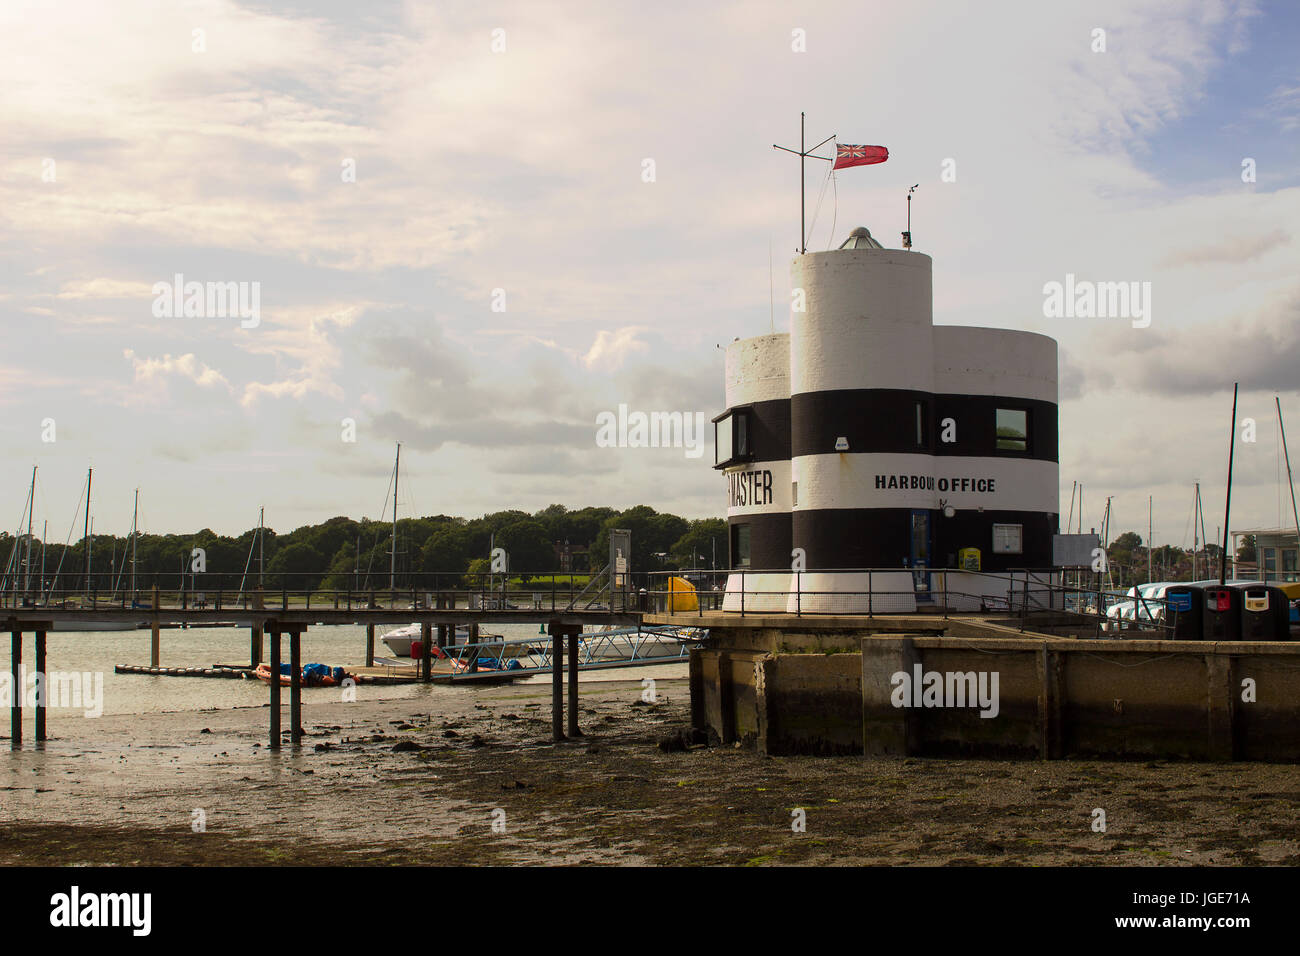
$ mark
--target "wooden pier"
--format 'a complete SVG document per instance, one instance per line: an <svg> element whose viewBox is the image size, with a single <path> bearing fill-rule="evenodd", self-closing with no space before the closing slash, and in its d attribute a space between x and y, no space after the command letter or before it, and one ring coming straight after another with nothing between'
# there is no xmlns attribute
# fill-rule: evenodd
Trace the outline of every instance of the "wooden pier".
<svg viewBox="0 0 1300 956"><path fill-rule="evenodd" d="M553 643L553 740L565 741L563 667L567 637L569 669L568 737L578 737L577 681L579 637L585 625L638 626L643 615L633 610L560 608L456 608L452 599L440 595L434 606L378 607L372 598L364 604L335 600L332 606L294 606L285 593L279 607L266 605L260 592L253 607L193 607L183 600L176 606L165 606L156 587L149 607L96 606L76 608L42 607L0 607L0 630L10 631L12 672L15 683L21 671L24 633L34 633L36 674L46 675L46 637L58 622L147 622L150 632L150 665L117 665L116 672L189 677L237 678L248 674L238 667L170 668L161 666L161 629L235 623L250 628L249 672L261 662L264 642L268 640L271 673L279 674L283 636L289 637L290 736L293 746L301 744L301 652L303 636L312 625L366 625L366 668L354 678L360 683L440 682L450 680L452 675L435 667L432 649L435 631L439 648L451 646L456 625L468 623L473 634L482 624L544 624ZM374 663L374 638L376 625L410 624L414 620L422 625L422 655L413 676L378 673ZM276 751L281 747L281 683L270 680L269 747ZM35 739L39 748L46 741L47 681L39 680L35 711ZM22 749L24 688L16 688L11 713L11 749ZM483 679L502 679L504 675L484 674Z"/></svg>

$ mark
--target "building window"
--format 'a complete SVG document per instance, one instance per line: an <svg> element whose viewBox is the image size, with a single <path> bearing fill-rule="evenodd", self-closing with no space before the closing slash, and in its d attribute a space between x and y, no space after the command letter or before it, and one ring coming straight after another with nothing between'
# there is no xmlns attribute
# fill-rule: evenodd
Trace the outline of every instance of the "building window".
<svg viewBox="0 0 1300 956"><path fill-rule="evenodd" d="M729 416L719 421L715 422L715 465L721 465L731 460L732 456L732 422Z"/></svg>
<svg viewBox="0 0 1300 956"><path fill-rule="evenodd" d="M1262 565L1264 573L1263 576L1265 580L1276 577L1276 549L1272 548L1262 548Z"/></svg>
<svg viewBox="0 0 1300 956"><path fill-rule="evenodd" d="M996 449L1002 451L1010 451L1027 452L1029 440L1028 421L1028 412L1023 409L1011 409L997 408L996 413Z"/></svg>
<svg viewBox="0 0 1300 956"><path fill-rule="evenodd" d="M745 409L726 412L714 420L715 430L715 468L721 468L736 462L752 460L754 454L748 425L749 421L749 411Z"/></svg>
<svg viewBox="0 0 1300 956"><path fill-rule="evenodd" d="M992 527L993 536L992 551L997 554L1023 554L1023 524L998 524L994 523Z"/></svg>
<svg viewBox="0 0 1300 956"><path fill-rule="evenodd" d="M736 568L746 568L750 566L750 524L744 523L731 525L732 547L732 566Z"/></svg>

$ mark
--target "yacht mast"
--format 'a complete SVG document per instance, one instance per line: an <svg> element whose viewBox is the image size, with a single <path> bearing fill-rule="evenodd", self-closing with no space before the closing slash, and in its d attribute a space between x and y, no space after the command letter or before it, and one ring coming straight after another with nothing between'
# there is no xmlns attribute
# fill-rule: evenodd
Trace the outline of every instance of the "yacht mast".
<svg viewBox="0 0 1300 956"><path fill-rule="evenodd" d="M258 588L262 589L264 585L264 549L263 545L264 537L264 506L259 508L259 522L257 534L259 565Z"/></svg>
<svg viewBox="0 0 1300 956"><path fill-rule="evenodd" d="M26 603L30 586L31 555L32 545L32 513L34 509L34 487L38 468L34 465L29 496L27 542L26 559L24 569L24 603Z"/></svg>
<svg viewBox="0 0 1300 956"><path fill-rule="evenodd" d="M85 575L84 590L87 595L90 591L91 557L90 550L91 546L90 539L90 504L91 484L93 473L93 468L88 470L86 501L86 510L83 535L85 543Z"/></svg>
<svg viewBox="0 0 1300 956"><path fill-rule="evenodd" d="M395 591L395 578L397 535L397 512L398 486L400 467L400 442L397 443L395 463L393 491L393 524L390 571L390 591Z"/></svg>
<svg viewBox="0 0 1300 956"><path fill-rule="evenodd" d="M1297 532L1297 546L1300 550L1300 512L1297 508L1294 484L1285 435L1279 398L1275 396L1275 403L1277 407L1281 437L1287 470L1288 482L1293 508L1293 517L1295 521Z"/></svg>
<svg viewBox="0 0 1300 956"><path fill-rule="evenodd" d="M134 605L136 601L136 540L138 535L137 531L138 509L138 487L135 491L131 540L131 571L130 586L132 604Z"/></svg>

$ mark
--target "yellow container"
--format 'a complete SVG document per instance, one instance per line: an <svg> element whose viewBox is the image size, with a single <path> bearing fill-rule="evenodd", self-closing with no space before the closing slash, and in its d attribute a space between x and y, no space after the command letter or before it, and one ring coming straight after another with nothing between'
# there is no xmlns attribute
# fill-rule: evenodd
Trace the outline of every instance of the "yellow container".
<svg viewBox="0 0 1300 956"><path fill-rule="evenodd" d="M964 548L959 550L958 555L958 561L961 569L967 571L981 571L981 551L977 548Z"/></svg>
<svg viewBox="0 0 1300 956"><path fill-rule="evenodd" d="M668 579L668 612L689 611L698 611L698 601L695 587L684 578L673 576Z"/></svg>

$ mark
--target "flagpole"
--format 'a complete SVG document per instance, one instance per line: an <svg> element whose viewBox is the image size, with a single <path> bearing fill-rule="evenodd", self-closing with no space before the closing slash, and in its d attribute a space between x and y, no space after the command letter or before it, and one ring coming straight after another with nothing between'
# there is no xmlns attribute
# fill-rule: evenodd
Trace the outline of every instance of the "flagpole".
<svg viewBox="0 0 1300 956"><path fill-rule="evenodd" d="M802 256L806 251L806 188L805 161L814 151L833 139L836 134L833 134L810 149L806 148L805 133L805 113L801 110L801 126L800 147L798 151L773 144L773 148L792 153L800 157L801 195L801 238L799 251ZM812 157L834 163L833 158L813 155Z"/></svg>

